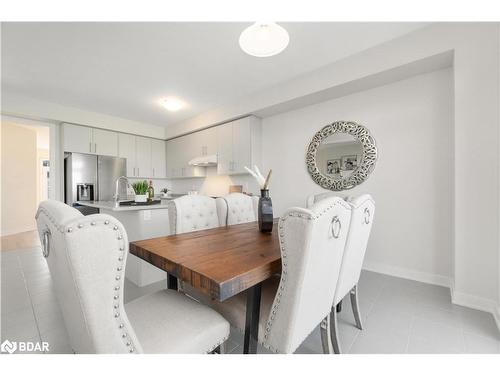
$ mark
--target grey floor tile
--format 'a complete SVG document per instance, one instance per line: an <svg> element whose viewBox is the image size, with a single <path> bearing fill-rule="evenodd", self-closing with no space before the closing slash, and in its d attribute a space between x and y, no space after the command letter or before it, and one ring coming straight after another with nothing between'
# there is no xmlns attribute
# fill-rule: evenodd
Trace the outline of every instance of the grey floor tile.
<svg viewBox="0 0 500 375"><path fill-rule="evenodd" d="M438 323L446 324L455 326L461 328L462 326L462 319L461 315L459 311L448 310L435 307L434 308L427 305L419 305L416 309L415 316L419 317Z"/></svg>
<svg viewBox="0 0 500 375"><path fill-rule="evenodd" d="M482 336L493 339L500 339L500 335L494 319L492 314L481 311L471 309L467 308L462 308L461 313L463 328L465 332Z"/></svg>
<svg viewBox="0 0 500 375"><path fill-rule="evenodd" d="M413 319L413 314L403 313L394 314L388 306L380 305L373 309L371 313L363 323L364 327L363 331L370 332L375 332L381 335L391 332L408 336L410 333L411 326Z"/></svg>
<svg viewBox="0 0 500 375"><path fill-rule="evenodd" d="M49 343L49 350L46 354L69 354L73 353L70 343L68 335L65 328L64 327L58 328L41 333L41 340Z"/></svg>
<svg viewBox="0 0 500 375"><path fill-rule="evenodd" d="M408 353L461 353L465 352L465 346L463 332L461 327L439 323L419 317L414 317L410 333L408 349Z"/></svg>
<svg viewBox="0 0 500 375"><path fill-rule="evenodd" d="M472 334L466 332L464 333L465 345L465 349L466 353L475 354L500 354L500 340L497 340L485 337Z"/></svg>
<svg viewBox="0 0 500 375"><path fill-rule="evenodd" d="M348 353L353 354L402 354L406 352L408 340L408 335L392 331L388 331L382 334L379 332L372 332L367 330L362 332L357 336Z"/></svg>

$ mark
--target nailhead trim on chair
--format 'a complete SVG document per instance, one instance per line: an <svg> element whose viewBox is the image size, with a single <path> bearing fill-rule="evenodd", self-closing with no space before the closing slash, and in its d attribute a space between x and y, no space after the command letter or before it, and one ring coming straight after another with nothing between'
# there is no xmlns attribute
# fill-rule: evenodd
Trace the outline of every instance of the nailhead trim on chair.
<svg viewBox="0 0 500 375"><path fill-rule="evenodd" d="M119 322L117 326L119 330L124 330L120 337L127 340L124 343L130 353L134 353L135 349L133 343L127 338L130 337L124 329L125 325L120 317L120 312L116 310L120 310L120 301L119 294L114 293L112 307L113 307L112 312L115 319L118 319ZM124 272L123 262L124 258L121 254L124 250L126 245L123 241L123 235L119 232L117 239L119 241L118 250L120 252L120 256L117 258L119 263L115 269L118 273L115 277L116 281L120 281ZM54 226L58 231L62 232L73 233L73 227L64 228L64 226L59 226L49 212L43 208L39 208L35 216L36 220L42 212ZM76 227L79 229L85 228L85 222L76 223ZM113 289L116 292L120 290L120 285L116 285ZM97 221L91 221L90 226L97 226ZM110 224L110 220L104 220L103 223L106 226ZM119 230L118 225L115 225L111 228L115 231Z"/></svg>
<svg viewBox="0 0 500 375"><path fill-rule="evenodd" d="M228 338L230 336L228 336L223 339L206 351L206 353L210 353L214 351L217 347L224 343Z"/></svg>
<svg viewBox="0 0 500 375"><path fill-rule="evenodd" d="M287 256L283 230L284 224L288 217L296 217L308 220L313 220L317 219L328 212L330 210L337 205L341 205L347 208L351 207L343 201L336 201L333 205L329 206L319 213L315 215L295 213L290 213L280 218L278 226L279 230L279 238L282 262L282 274L279 286L279 290L272 305L271 313L267 322L262 345L269 350L278 354L278 350L267 343L268 336L272 328L272 326L276 313L278 312L282 296L285 291L286 285L287 265L286 260Z"/></svg>

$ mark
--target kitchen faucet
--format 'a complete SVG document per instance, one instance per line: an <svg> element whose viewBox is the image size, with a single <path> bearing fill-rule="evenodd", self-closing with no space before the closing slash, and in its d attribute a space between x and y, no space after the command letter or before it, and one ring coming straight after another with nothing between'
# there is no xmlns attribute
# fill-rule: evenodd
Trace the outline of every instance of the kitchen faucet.
<svg viewBox="0 0 500 375"><path fill-rule="evenodd" d="M129 182L128 178L124 176L121 176L117 178L115 182L115 193L114 197L115 205L117 208L119 205L119 192L118 192L120 180L124 179L127 183L127 187L129 186Z"/></svg>

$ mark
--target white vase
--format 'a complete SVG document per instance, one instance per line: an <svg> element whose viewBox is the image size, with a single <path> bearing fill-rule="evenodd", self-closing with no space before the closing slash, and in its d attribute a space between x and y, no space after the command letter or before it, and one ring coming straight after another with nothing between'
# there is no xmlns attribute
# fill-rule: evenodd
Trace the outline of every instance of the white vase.
<svg viewBox="0 0 500 375"><path fill-rule="evenodd" d="M147 198L148 196L147 194L139 195L136 194L135 197L135 202L141 203L146 202L147 202Z"/></svg>
<svg viewBox="0 0 500 375"><path fill-rule="evenodd" d="M164 198L168 198L169 194L170 193L162 193L162 197Z"/></svg>

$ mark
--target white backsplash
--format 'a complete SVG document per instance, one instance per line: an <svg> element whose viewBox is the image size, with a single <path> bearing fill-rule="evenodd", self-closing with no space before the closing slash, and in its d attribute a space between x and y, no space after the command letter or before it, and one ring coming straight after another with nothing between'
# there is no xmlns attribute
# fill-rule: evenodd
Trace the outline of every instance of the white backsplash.
<svg viewBox="0 0 500 375"><path fill-rule="evenodd" d="M196 191L200 194L212 196L223 196L229 194L229 185L243 185L243 192L249 192L255 194L259 194L259 190L257 184L252 176L248 175L235 175L231 176L223 175L217 175L217 167L207 167L207 176L202 178L190 178L166 180L161 181L167 181L167 187L172 189L173 193L179 194L186 193L189 191Z"/></svg>

